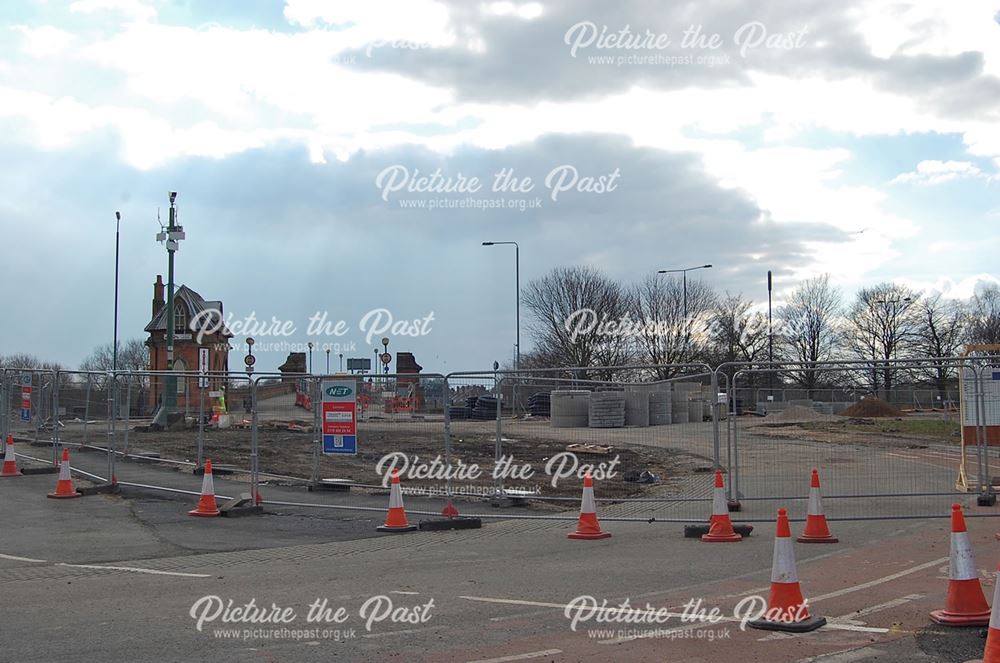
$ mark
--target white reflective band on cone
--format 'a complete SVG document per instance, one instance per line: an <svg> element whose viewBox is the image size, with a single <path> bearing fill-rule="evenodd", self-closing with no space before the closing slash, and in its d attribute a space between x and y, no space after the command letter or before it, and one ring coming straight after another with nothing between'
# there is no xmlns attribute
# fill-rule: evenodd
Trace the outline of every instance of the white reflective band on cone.
<svg viewBox="0 0 1000 663"><path fill-rule="evenodd" d="M214 479L212 474L207 472L203 476L202 495L214 495Z"/></svg>
<svg viewBox="0 0 1000 663"><path fill-rule="evenodd" d="M795 564L794 552L792 538L781 537L775 539L775 544L773 557L771 582L780 583L797 583L798 579Z"/></svg>
<svg viewBox="0 0 1000 663"><path fill-rule="evenodd" d="M808 500L808 505L807 514L815 516L818 515L823 515L821 501L820 488L811 488Z"/></svg>
<svg viewBox="0 0 1000 663"><path fill-rule="evenodd" d="M1000 629L1000 609L993 609L991 613L989 628L994 629ZM994 607L1000 606L1000 570L995 575L995 590L993 604Z"/></svg>
<svg viewBox="0 0 1000 663"><path fill-rule="evenodd" d="M973 552L968 537L968 532L951 533L950 580L970 580L978 578Z"/></svg>
<svg viewBox="0 0 1000 663"><path fill-rule="evenodd" d="M596 509L593 490L593 487L584 487L581 506L581 513L596 513Z"/></svg>
<svg viewBox="0 0 1000 663"><path fill-rule="evenodd" d="M400 485L397 483L393 483L391 487L389 508L403 508L403 503Z"/></svg>
<svg viewBox="0 0 1000 663"><path fill-rule="evenodd" d="M713 498L713 508L712 515L716 516L721 515L728 515L728 508L725 493L725 489L721 487L714 489Z"/></svg>
<svg viewBox="0 0 1000 663"><path fill-rule="evenodd" d="M70 464L68 460L61 462L60 466L60 470L58 479L61 481L65 480L69 480L71 477L70 468Z"/></svg>

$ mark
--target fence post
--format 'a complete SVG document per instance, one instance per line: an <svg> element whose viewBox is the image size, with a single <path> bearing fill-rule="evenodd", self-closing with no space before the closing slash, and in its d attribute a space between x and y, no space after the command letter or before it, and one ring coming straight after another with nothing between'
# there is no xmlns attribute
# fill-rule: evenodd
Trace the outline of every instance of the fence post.
<svg viewBox="0 0 1000 663"><path fill-rule="evenodd" d="M114 373L108 371L107 378L106 387L108 391L107 398L107 414L108 418L107 431L107 445L108 481L115 484L115 457L116 417L115 413L116 407L116 392L117 380Z"/></svg>
<svg viewBox="0 0 1000 663"><path fill-rule="evenodd" d="M502 393L502 381L494 371L496 402L496 431L495 454L495 459L494 472L498 468L501 459L502 449L501 399ZM495 478L495 493L497 498L503 498L503 474L499 472Z"/></svg>
<svg viewBox="0 0 1000 663"><path fill-rule="evenodd" d="M197 452L196 469L201 471L204 466L204 429L205 407L205 389L207 386L207 378L204 379L199 376L199 397L198 426Z"/></svg>
<svg viewBox="0 0 1000 663"><path fill-rule="evenodd" d="M322 444L323 434L322 427L323 423L322 418L322 399L321 378L313 378L310 382L310 386L313 421L313 458L311 476L311 484L318 485L320 481L320 470L319 465L322 454Z"/></svg>
<svg viewBox="0 0 1000 663"><path fill-rule="evenodd" d="M130 371L127 376L124 423L123 457L127 453L129 442L130 412L131 408L131 394L132 376Z"/></svg>
<svg viewBox="0 0 1000 663"><path fill-rule="evenodd" d="M59 390L58 386L59 380L59 372L53 372L53 378L52 392L49 399L50 415L52 426L51 444L53 460L53 464L57 465L61 459L60 439L59 434L59 418L58 414L59 402Z"/></svg>
<svg viewBox="0 0 1000 663"><path fill-rule="evenodd" d="M451 463L451 447L450 424L450 413L451 397L448 376L444 376L443 381L443 427L445 454L445 464L448 470L446 474L446 488L447 500L452 500Z"/></svg>
<svg viewBox="0 0 1000 663"><path fill-rule="evenodd" d="M718 367L711 372L710 378L712 405L713 443L714 469L721 469L721 464L720 432L719 430L718 375Z"/></svg>
<svg viewBox="0 0 1000 663"><path fill-rule="evenodd" d="M250 471L251 494L254 504L256 504L258 493L258 408L256 394L256 380L251 377L249 384L249 392L252 410L251 415L251 438Z"/></svg>

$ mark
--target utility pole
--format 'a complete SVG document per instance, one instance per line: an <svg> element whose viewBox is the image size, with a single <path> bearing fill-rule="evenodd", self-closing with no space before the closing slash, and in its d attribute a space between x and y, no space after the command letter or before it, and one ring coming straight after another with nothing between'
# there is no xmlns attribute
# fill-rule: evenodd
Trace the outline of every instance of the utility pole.
<svg viewBox="0 0 1000 663"><path fill-rule="evenodd" d="M184 239L185 235L182 227L176 223L176 215L175 200L178 193L171 191L169 195L169 212L167 229L158 233L157 239L165 244L168 255L168 282L166 306L166 369L168 373L165 380L165 392L163 400L163 415L173 412L176 407L177 377L171 374L174 367L174 255L178 249L179 241Z"/></svg>

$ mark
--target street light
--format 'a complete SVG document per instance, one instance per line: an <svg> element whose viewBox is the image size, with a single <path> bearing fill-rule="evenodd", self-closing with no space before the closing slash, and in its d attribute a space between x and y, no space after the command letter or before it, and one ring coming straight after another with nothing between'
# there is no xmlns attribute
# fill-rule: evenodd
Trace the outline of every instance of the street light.
<svg viewBox="0 0 1000 663"><path fill-rule="evenodd" d="M172 412L176 405L176 376L172 375L174 363L174 255L179 247L179 242L186 237L182 226L176 223L176 212L175 203L177 192L172 191L168 193L170 206L167 227L157 234L156 239L164 244L168 254L168 283L166 307L166 369L168 373L165 380L166 390L163 400L162 416Z"/></svg>
<svg viewBox="0 0 1000 663"><path fill-rule="evenodd" d="M340 372L343 373L343 354L341 353L339 353L340 367Z"/></svg>
<svg viewBox="0 0 1000 663"><path fill-rule="evenodd" d="M330 352L331 352L330 348L326 348L326 374L329 375L330 373Z"/></svg>
<svg viewBox="0 0 1000 663"><path fill-rule="evenodd" d="M679 269L659 270L658 274L682 273L683 279L683 313L685 324L685 345L689 341L690 327L688 317L686 276L687 272L702 269L707 269L712 268L712 264L707 264L699 266Z"/></svg>
<svg viewBox="0 0 1000 663"><path fill-rule="evenodd" d="M312 356L313 344L310 340L307 344L309 354L308 355L308 372L311 376L312 372Z"/></svg>
<svg viewBox="0 0 1000 663"><path fill-rule="evenodd" d="M491 242L482 242L482 246L513 245L515 248L515 276L516 298L516 349L515 368L519 369L520 365L520 324L519 319L520 311L519 264L519 246L517 242L513 241L505 241Z"/></svg>

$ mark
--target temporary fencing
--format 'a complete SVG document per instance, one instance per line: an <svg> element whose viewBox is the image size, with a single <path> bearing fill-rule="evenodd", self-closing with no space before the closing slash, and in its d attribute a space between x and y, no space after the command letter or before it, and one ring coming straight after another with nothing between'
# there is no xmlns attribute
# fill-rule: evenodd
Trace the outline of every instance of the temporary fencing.
<svg viewBox="0 0 1000 663"><path fill-rule="evenodd" d="M580 482L589 469L602 519L705 523L712 511L713 470L723 469L733 520L772 521L778 506L788 506L792 520L804 520L808 511L812 468L820 469L827 520L944 517L958 494L976 494L984 504L994 500L995 430L1000 409L1000 371L989 358L920 359L802 364L651 365L423 374L284 374L49 371L6 368L0 373L0 433L52 450L35 453L58 465L63 445L108 454L106 477L128 482L137 461L156 462L199 474L210 457L218 475L245 482L256 499L268 484L339 490L338 507L370 509L373 493L384 499L393 469L400 473L404 494L456 502L461 513L485 516L576 519ZM912 407L901 417L890 409L908 399L889 398L889 417L850 416L863 398L871 373L899 385L879 394L920 393L917 404L930 400L921 381L943 367L958 376L940 390L942 407ZM326 385L348 385L353 391L349 409L324 407ZM353 450L336 422L354 424L357 448ZM811 389L797 385L817 375Z"/></svg>

